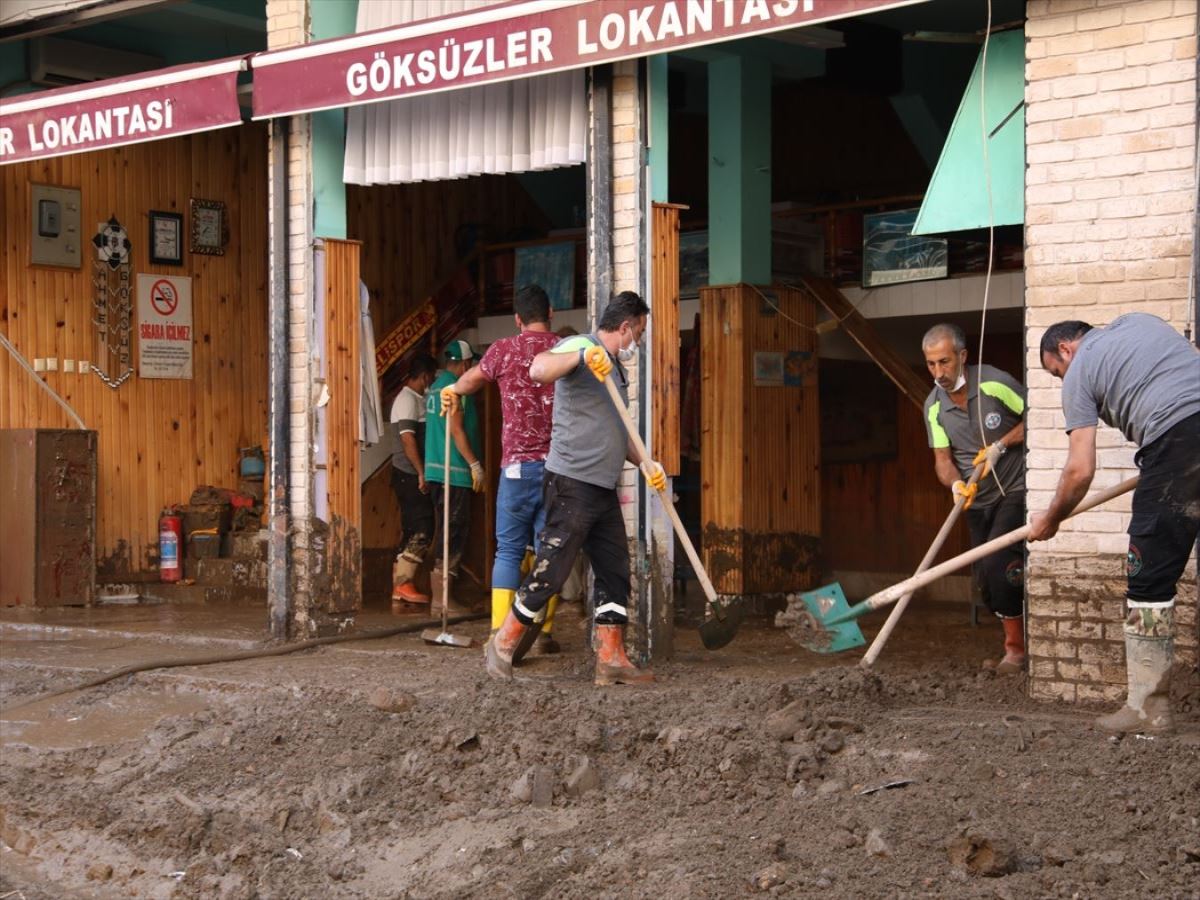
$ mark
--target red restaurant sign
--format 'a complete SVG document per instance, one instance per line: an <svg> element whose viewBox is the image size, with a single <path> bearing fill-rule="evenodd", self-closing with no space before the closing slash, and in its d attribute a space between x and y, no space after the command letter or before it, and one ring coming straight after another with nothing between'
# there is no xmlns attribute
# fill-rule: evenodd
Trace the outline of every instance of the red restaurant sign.
<svg viewBox="0 0 1200 900"><path fill-rule="evenodd" d="M237 76L247 67L244 58L238 58L160 70L141 76L125 77L0 100L0 165L165 138L240 124L241 118L237 96Z"/></svg>
<svg viewBox="0 0 1200 900"><path fill-rule="evenodd" d="M514 0L509 3L252 56L254 118L264 118L381 101L567 70L789 29L917 3L922 0L630 0Z"/></svg>

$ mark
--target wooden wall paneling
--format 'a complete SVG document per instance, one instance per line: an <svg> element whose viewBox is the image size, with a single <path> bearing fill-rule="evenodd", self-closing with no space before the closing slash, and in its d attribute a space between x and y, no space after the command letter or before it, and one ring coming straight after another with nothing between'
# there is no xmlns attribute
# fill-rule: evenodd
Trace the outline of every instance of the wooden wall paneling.
<svg viewBox="0 0 1200 900"><path fill-rule="evenodd" d="M652 366L652 453L670 476L680 475L680 359L679 304L679 215L681 207L676 204L654 203L652 213L651 310L653 345L651 354Z"/></svg>
<svg viewBox="0 0 1200 900"><path fill-rule="evenodd" d="M742 442L746 416L745 390L747 373L744 345L743 307L738 286L701 288L701 507L703 563L717 591L726 594L743 593L741 503L746 469Z"/></svg>
<svg viewBox="0 0 1200 900"><path fill-rule="evenodd" d="M701 516L705 563L719 592L732 594L776 592L811 587L815 581L821 527L819 473L819 404L816 372L815 305L797 290L777 289L772 292L779 313L771 310L760 291L747 284L701 289ZM800 386L756 386L753 380L755 352L810 353L801 369L803 380Z"/></svg>
<svg viewBox="0 0 1200 900"><path fill-rule="evenodd" d="M383 334L418 306L457 269L460 261L457 238L461 225L478 225L480 242L502 240L517 232L544 233L550 223L514 176L488 175L455 180L401 185L361 186L347 185L347 236L362 241L362 276L372 294L372 316L377 335Z"/></svg>
<svg viewBox="0 0 1200 900"><path fill-rule="evenodd" d="M134 291L138 272L193 277L194 377L191 381L132 378L115 392L90 373L48 372L47 378L99 434L98 553L109 574L118 574L126 558L134 569L145 568L144 549L156 543L158 513L163 505L185 500L199 482L236 487L237 447L265 441L266 353L265 339L266 146L263 126L249 125L217 132L0 168L0 195L4 200L5 277L0 281L2 322L14 343L26 356L98 361L92 318L94 252L88 242L96 225L115 213L130 232ZM28 263L28 184L32 182L80 187L82 194L83 263L80 269L32 268ZM185 252L183 266L150 266L147 212L152 209L183 211L188 226L188 201L192 196L224 200L230 209L231 235L225 256L209 257ZM64 427L70 424L57 405L0 354L0 427ZM132 363L137 364L137 336L131 345Z"/></svg>
<svg viewBox="0 0 1200 900"><path fill-rule="evenodd" d="M324 239L325 277L326 383L330 398L326 408L326 461L330 532L327 546L329 571L331 578L329 612L341 612L362 608L361 485L359 475L359 424L361 391L359 269L360 244L356 241Z"/></svg>
<svg viewBox="0 0 1200 900"><path fill-rule="evenodd" d="M750 376L744 452L745 467L741 526L745 531L744 561L746 594L805 589L815 585L821 523L819 450L819 407L815 303L802 292L787 288L757 289L743 285L741 301L744 305L747 362L752 373L755 352L790 354L809 354L792 360L800 386L756 386Z"/></svg>

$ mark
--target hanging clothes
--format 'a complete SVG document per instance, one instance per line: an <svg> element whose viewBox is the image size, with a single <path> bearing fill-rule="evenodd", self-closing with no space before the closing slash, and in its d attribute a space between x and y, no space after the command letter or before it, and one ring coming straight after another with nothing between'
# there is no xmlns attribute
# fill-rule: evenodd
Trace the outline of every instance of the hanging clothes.
<svg viewBox="0 0 1200 900"><path fill-rule="evenodd" d="M364 282L360 281L359 295L360 299L360 342L361 390L359 438L361 444L369 446L377 443L381 440L383 433L382 405L379 381L376 371L375 360L376 349L373 324L370 314L370 293Z"/></svg>

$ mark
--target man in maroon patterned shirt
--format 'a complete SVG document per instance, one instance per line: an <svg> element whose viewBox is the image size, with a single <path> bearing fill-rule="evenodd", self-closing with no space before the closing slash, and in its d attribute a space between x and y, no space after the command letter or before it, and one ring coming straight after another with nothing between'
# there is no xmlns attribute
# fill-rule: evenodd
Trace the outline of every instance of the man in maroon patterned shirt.
<svg viewBox="0 0 1200 900"><path fill-rule="evenodd" d="M492 628L494 632L505 619L522 578L521 565L528 547L534 546L546 520L543 499L544 463L549 452L553 412L554 384L540 385L529 377L529 366L536 354L551 349L560 339L550 328L551 312L549 298L540 286L530 285L520 288L514 299L514 319L521 333L492 343L477 366L469 370L447 389L460 394L474 394L488 381L496 383L500 392L502 419L502 462L496 506L496 554L492 575ZM555 603L552 599L537 645L542 652L557 652L558 646L551 634Z"/></svg>

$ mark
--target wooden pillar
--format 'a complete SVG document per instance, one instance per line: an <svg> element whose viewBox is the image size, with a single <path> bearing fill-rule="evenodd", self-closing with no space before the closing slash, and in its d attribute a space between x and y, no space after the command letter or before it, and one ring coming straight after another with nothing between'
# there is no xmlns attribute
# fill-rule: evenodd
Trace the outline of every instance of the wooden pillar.
<svg viewBox="0 0 1200 900"><path fill-rule="evenodd" d="M816 585L820 539L819 410L815 303L801 291L739 284L701 289L701 506L703 559L715 586L721 594L743 595L806 590Z"/></svg>

